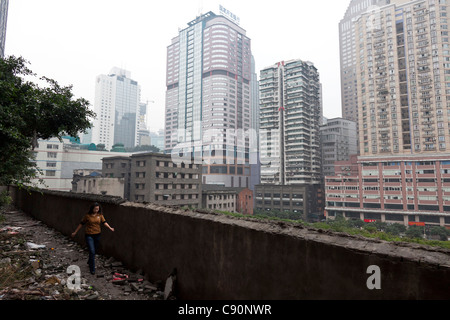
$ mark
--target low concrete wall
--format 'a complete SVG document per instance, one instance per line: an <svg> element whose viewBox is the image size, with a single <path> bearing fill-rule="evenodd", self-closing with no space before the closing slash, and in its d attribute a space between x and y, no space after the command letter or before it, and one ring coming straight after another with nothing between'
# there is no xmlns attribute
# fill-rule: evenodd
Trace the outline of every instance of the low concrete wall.
<svg viewBox="0 0 450 320"><path fill-rule="evenodd" d="M450 299L450 251L407 244L394 244L299 227L290 224L238 219L220 215L179 211L171 208L125 202L113 197L45 191L41 193L11 189L16 207L30 214L66 235L72 233L83 215L94 200L102 204L107 221L116 231L105 230L102 235L102 253L120 260L132 270L141 269L147 274L150 280L165 280L173 268L177 269L177 288L178 298L187 300L244 299L248 300L369 299ZM381 289L368 289L367 282L373 274L367 272L368 266L379 266ZM75 240L83 243L83 232L79 233Z"/></svg>

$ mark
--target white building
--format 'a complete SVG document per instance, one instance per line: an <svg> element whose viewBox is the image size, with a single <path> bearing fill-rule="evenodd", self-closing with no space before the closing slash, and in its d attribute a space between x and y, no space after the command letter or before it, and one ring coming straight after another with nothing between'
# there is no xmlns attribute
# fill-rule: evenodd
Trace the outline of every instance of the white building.
<svg viewBox="0 0 450 320"><path fill-rule="evenodd" d="M96 144L105 144L107 150L110 150L114 144L122 144L126 147L133 147L137 145L138 141L138 132L140 97L140 87L137 82L131 79L131 72L117 68L113 68L108 75L99 75L96 80L96 92L94 106L94 110L98 117L94 121L94 126L92 130L92 142Z"/></svg>
<svg viewBox="0 0 450 320"><path fill-rule="evenodd" d="M65 137L61 143L57 138L46 140L38 140L38 147L34 150L35 154L35 161L40 172L38 179L32 181L38 184L41 178L44 184L39 184L40 188L53 190L66 191L72 190L72 181L75 170L84 169L89 169L102 170L102 158L114 156L128 156L131 154L125 153L109 152L103 151L89 150L89 145L84 145L77 143L71 138Z"/></svg>

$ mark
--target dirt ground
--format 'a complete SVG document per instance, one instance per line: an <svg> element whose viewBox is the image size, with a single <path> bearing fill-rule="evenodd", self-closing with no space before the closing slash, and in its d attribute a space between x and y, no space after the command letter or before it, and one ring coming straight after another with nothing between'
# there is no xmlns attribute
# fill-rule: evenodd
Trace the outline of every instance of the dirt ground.
<svg viewBox="0 0 450 320"><path fill-rule="evenodd" d="M6 218L0 225L0 300L163 300L169 296L165 296L163 280L156 283L150 283L141 272L134 273L124 268L121 262L98 255L96 257L96 275L91 275L87 264L88 252L86 248L28 215L13 208L9 208L1 213ZM80 271L78 279L76 272Z"/></svg>

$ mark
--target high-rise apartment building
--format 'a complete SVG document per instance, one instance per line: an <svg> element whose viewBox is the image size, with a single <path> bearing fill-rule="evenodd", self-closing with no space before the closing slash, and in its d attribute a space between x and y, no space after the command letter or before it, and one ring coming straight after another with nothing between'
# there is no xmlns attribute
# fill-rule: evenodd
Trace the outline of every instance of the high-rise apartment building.
<svg viewBox="0 0 450 320"><path fill-rule="evenodd" d="M356 40L358 45L357 64L359 68L357 73L358 91L358 104L360 108L359 127L360 152L362 156L390 154L430 154L450 151L449 119L450 111L450 46L448 32L448 4L440 0L430 1L391 1L390 5L382 7L377 11L363 15L355 23Z"/></svg>
<svg viewBox="0 0 450 320"><path fill-rule="evenodd" d="M250 183L250 144L254 142L247 134L252 127L252 67L251 41L246 35L246 31L235 22L224 16L209 12L198 17L189 23L187 28L180 30L178 36L173 39L167 50L167 77L165 135L165 151L179 154L182 146L187 158L194 157L197 164L203 159L203 183L223 185L229 187L248 187Z"/></svg>
<svg viewBox="0 0 450 320"><path fill-rule="evenodd" d="M349 120L354 121L358 128L358 100L357 63L356 58L358 50L355 31L355 21L363 14L371 10L375 10L380 6L385 5L390 0L351 0L347 10L343 18L339 24L340 65L341 91L341 102L342 118Z"/></svg>
<svg viewBox="0 0 450 320"><path fill-rule="evenodd" d="M107 150L111 149L114 144L123 144L125 148L136 146L138 142L137 135L138 129L140 98L140 87L137 81L131 79L131 72L114 67L108 75L101 75L96 78L96 89L94 109L97 117L94 121L94 125L92 131L92 142L105 145Z"/></svg>
<svg viewBox="0 0 450 320"><path fill-rule="evenodd" d="M6 38L7 22L8 14L9 0L0 0L0 58L3 58L5 53L5 44Z"/></svg>
<svg viewBox="0 0 450 320"><path fill-rule="evenodd" d="M322 122L321 93L321 87L318 70L312 63L299 60L284 61L263 69L260 73L260 144L261 168L261 183L285 185L298 184L321 184L321 169L320 126Z"/></svg>
<svg viewBox="0 0 450 320"><path fill-rule="evenodd" d="M450 157L450 79L449 4L444 0L393 0L388 4L363 14L354 21L356 48L356 75L358 86L358 109L360 156L356 161L358 168L358 176L344 175L326 178L327 210L331 216L341 213L348 217L355 215L364 218L413 224L417 223L450 225L450 198L448 194L450 187L449 161Z"/></svg>

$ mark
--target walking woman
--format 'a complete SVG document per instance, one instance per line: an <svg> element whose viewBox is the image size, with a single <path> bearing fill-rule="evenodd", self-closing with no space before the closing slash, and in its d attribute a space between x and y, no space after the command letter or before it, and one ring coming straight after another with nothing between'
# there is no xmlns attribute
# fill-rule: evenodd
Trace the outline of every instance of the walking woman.
<svg viewBox="0 0 450 320"><path fill-rule="evenodd" d="M101 226L104 225L114 233L114 228L110 227L106 221L103 215L101 207L98 203L94 203L90 208L88 213L84 216L74 232L72 234L73 238L81 228L85 225L85 237L86 243L88 247L89 253L89 258L88 263L91 274L95 274L95 255L97 251L101 236Z"/></svg>

